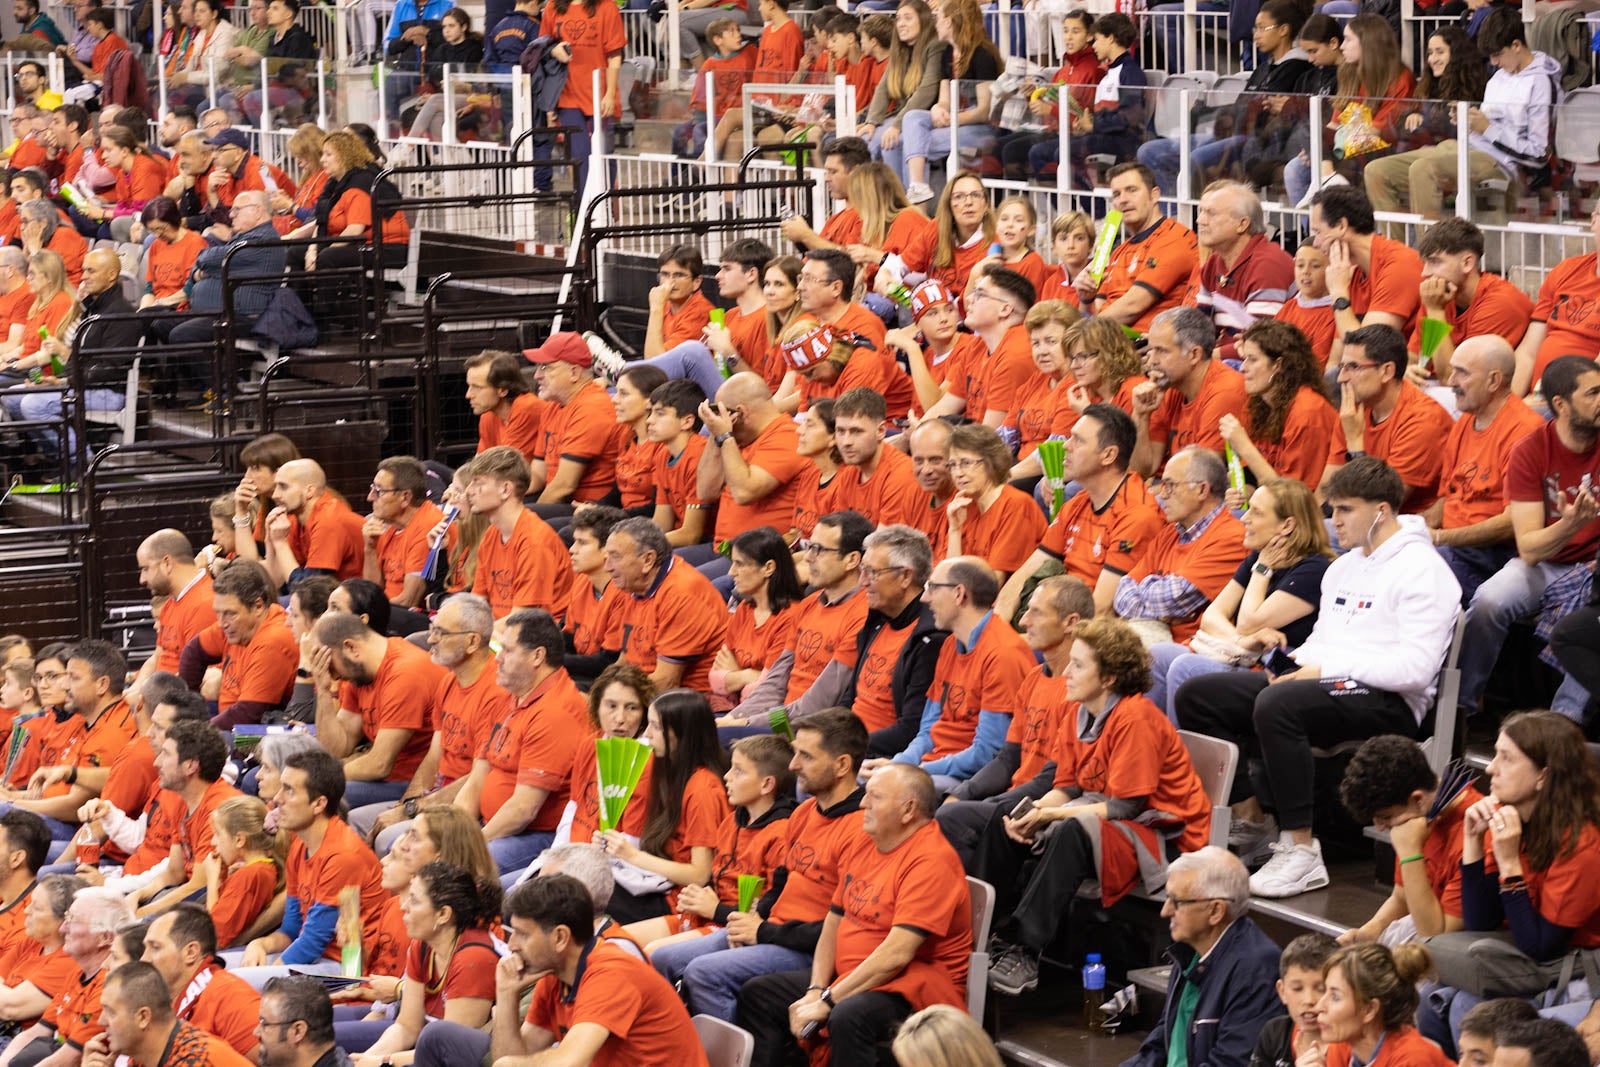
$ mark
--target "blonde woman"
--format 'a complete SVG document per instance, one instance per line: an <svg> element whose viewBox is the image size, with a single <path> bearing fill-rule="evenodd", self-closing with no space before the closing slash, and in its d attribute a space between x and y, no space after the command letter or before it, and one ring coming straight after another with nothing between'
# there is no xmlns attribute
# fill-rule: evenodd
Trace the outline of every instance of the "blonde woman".
<svg viewBox="0 0 1600 1067"><path fill-rule="evenodd" d="M898 1067L1003 1067L998 1052L978 1021L961 1009L946 1004L936 1004L912 1014L903 1022L891 1048Z"/></svg>
<svg viewBox="0 0 1600 1067"><path fill-rule="evenodd" d="M293 197L281 189L271 194L275 226L281 234L288 234L296 228L315 221L317 204L328 181L328 173L323 167L321 157L326 134L312 122L300 125L289 139L287 147L290 156L298 165L298 183Z"/></svg>
<svg viewBox="0 0 1600 1067"><path fill-rule="evenodd" d="M895 38L891 45L888 66L874 93L864 124L858 126L857 135L869 142L874 157L881 157L883 152L898 149L901 137L901 120L906 112L930 107L938 98L940 91L939 75L941 59L948 47L937 39L934 15L925 0L901 0L894 17Z"/></svg>
<svg viewBox="0 0 1600 1067"><path fill-rule="evenodd" d="M899 180L888 166L878 161L858 166L849 177L847 199L862 220L861 242L846 246L846 251L863 270L875 270L886 254L901 254L914 245L927 241L934 224L921 210L911 205Z"/></svg>

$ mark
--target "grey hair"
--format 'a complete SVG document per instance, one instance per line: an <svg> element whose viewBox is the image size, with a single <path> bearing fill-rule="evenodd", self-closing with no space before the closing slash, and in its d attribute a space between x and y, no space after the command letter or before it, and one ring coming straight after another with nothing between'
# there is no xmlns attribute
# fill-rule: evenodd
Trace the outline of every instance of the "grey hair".
<svg viewBox="0 0 1600 1067"><path fill-rule="evenodd" d="M78 891L73 899L73 904L78 905L84 921L93 935L114 935L120 927L135 921L134 909L128 897L109 888L91 886Z"/></svg>
<svg viewBox="0 0 1600 1067"><path fill-rule="evenodd" d="M634 517L620 521L612 527L611 536L618 534L625 534L633 540L638 551L651 551L655 553L657 566L664 566L673 552L664 532L650 518Z"/></svg>
<svg viewBox="0 0 1600 1067"><path fill-rule="evenodd" d="M1229 488L1227 465L1222 456L1216 451L1196 445L1191 445L1180 450L1178 455L1188 456L1189 461L1188 480L1205 483L1212 496L1221 498Z"/></svg>
<svg viewBox="0 0 1600 1067"><path fill-rule="evenodd" d="M1238 919L1248 911L1250 900L1249 871L1236 855L1224 848L1209 845L1174 859L1168 866L1168 876L1187 872L1196 875L1195 896L1222 900L1227 903L1227 914L1230 921Z"/></svg>
<svg viewBox="0 0 1600 1067"><path fill-rule="evenodd" d="M455 605L460 616L459 623L463 629L478 634L486 641L493 635L494 618L491 606L485 598L471 593L458 593L445 599L441 605L441 610L446 606Z"/></svg>
<svg viewBox="0 0 1600 1067"><path fill-rule="evenodd" d="M25 274L28 268L28 257L26 252L17 246L0 247L0 268L10 269Z"/></svg>
<svg viewBox="0 0 1600 1067"><path fill-rule="evenodd" d="M551 864L559 866L558 873L572 877L582 884L588 892L597 914L605 911L613 894L615 885L614 876L608 860L600 847L591 843L569 843L548 849L544 854L542 873L552 873Z"/></svg>
<svg viewBox="0 0 1600 1067"><path fill-rule="evenodd" d="M1249 234L1254 235L1265 233L1264 214L1259 196L1252 187L1245 183L1231 179L1221 179L1208 185L1201 197L1216 192L1232 193L1231 212L1235 218L1246 218L1249 223Z"/></svg>
<svg viewBox="0 0 1600 1067"><path fill-rule="evenodd" d="M180 146L185 142L198 142L208 154L212 154L215 148L208 143L209 135L200 129L192 129L181 135L177 141Z"/></svg>
<svg viewBox="0 0 1600 1067"><path fill-rule="evenodd" d="M865 538L864 548L870 550L881 546L888 550L890 565L897 568L904 567L911 571L916 585L920 587L925 585L930 575L933 563L930 544L926 534L905 524L892 524L875 531Z"/></svg>
<svg viewBox="0 0 1600 1067"><path fill-rule="evenodd" d="M270 214L272 209L270 199L265 191L257 190L250 190L238 194L235 199L234 206L236 207L242 202L253 203Z"/></svg>
<svg viewBox="0 0 1600 1067"><path fill-rule="evenodd" d="M1180 306L1161 312L1152 321L1152 326L1165 323L1170 325L1174 331L1180 352L1193 347L1200 347L1209 359L1217 341L1217 330L1210 316L1194 307Z"/></svg>
<svg viewBox="0 0 1600 1067"><path fill-rule="evenodd" d="M87 887L87 883L73 875L56 874L43 877L39 881L35 891L42 893L52 915L58 920L64 918L69 906L78 893Z"/></svg>
<svg viewBox="0 0 1600 1067"><path fill-rule="evenodd" d="M258 749L260 760L282 771L289 759L300 754L323 748L311 734L296 732L286 732L267 735L263 737Z"/></svg>
<svg viewBox="0 0 1600 1067"><path fill-rule="evenodd" d="M20 204L17 209L19 217L23 222L39 222L44 224L44 230L41 236L42 243L47 245L60 225L60 216L58 211L50 201L42 198Z"/></svg>

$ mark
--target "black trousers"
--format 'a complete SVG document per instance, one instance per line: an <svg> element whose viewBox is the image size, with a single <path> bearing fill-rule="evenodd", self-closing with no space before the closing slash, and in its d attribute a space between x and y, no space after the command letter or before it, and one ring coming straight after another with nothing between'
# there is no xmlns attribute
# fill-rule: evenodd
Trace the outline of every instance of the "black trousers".
<svg viewBox="0 0 1600 1067"><path fill-rule="evenodd" d="M1590 693L1588 711L1591 715L1600 700L1600 605L1585 605L1570 613L1555 625L1548 645L1565 672Z"/></svg>
<svg viewBox="0 0 1600 1067"><path fill-rule="evenodd" d="M1008 814L1027 794L1019 789L981 800L959 801L942 805L937 811L936 819L946 838L961 858L964 868L975 877L981 877L974 868L979 843L990 827L996 812L1002 815Z"/></svg>
<svg viewBox="0 0 1600 1067"><path fill-rule="evenodd" d="M1265 764L1272 802L1283 830L1304 830L1312 827L1314 761L1311 750L1390 733L1415 738L1419 729L1414 715L1400 695L1343 681L1293 681L1270 685L1262 672L1226 672L1195 677L1176 690L1175 707L1181 728L1237 743L1243 756L1259 755ZM1238 774L1229 803L1236 803L1252 794L1246 775Z"/></svg>
<svg viewBox="0 0 1600 1067"><path fill-rule="evenodd" d="M976 847L972 874L997 888L996 914L1010 916L998 924L1005 938L1041 953L1054 941L1083 881L1098 877L1092 844L1083 824L1077 819L1062 820L1045 829L1040 852L1005 835L1002 821L1011 808L996 806Z"/></svg>
<svg viewBox="0 0 1600 1067"><path fill-rule="evenodd" d="M789 1029L788 1007L805 996L810 980L810 971L790 971L756 977L745 983L738 995L737 1023L755 1037L755 1053L750 1067L782 1067L801 1052ZM911 1014L911 1004L899 994L870 991L842 1000L830 1014L826 1026L832 1067L877 1067L877 1044L891 1038L901 1022Z"/></svg>

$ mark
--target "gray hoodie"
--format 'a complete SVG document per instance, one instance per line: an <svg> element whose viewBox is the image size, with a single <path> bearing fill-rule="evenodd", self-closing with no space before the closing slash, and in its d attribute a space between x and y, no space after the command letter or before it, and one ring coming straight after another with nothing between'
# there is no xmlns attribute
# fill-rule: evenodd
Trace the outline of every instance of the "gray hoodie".
<svg viewBox="0 0 1600 1067"><path fill-rule="evenodd" d="M1551 113L1556 97L1560 68L1556 61L1544 53L1535 52L1530 63L1515 75L1498 69L1486 85L1482 110L1491 125L1482 133L1472 133L1469 138L1470 147L1490 155L1509 176L1515 176L1520 168L1540 166L1549 154Z"/></svg>

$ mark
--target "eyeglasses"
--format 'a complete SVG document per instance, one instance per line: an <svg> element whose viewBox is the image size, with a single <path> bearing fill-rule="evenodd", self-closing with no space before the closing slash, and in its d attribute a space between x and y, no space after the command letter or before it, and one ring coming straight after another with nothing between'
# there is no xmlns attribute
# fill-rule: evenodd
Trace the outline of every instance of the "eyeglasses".
<svg viewBox="0 0 1600 1067"><path fill-rule="evenodd" d="M939 582L929 581L925 583L925 588L929 590L938 589L953 589L958 587L960 583L946 582Z"/></svg>
<svg viewBox="0 0 1600 1067"><path fill-rule="evenodd" d="M863 581L870 582L876 581L880 576L898 571L908 571L909 567L900 566L877 569L863 564L857 569Z"/></svg>
<svg viewBox="0 0 1600 1067"><path fill-rule="evenodd" d="M1208 483L1192 480L1178 481L1163 479L1154 479L1149 487L1158 496L1169 496L1179 486L1191 486L1204 485Z"/></svg>
<svg viewBox="0 0 1600 1067"><path fill-rule="evenodd" d="M1205 897L1183 898L1168 896L1165 901L1165 904L1170 904L1175 910L1186 906L1203 903L1207 903L1218 900L1224 900L1228 898L1214 897Z"/></svg>
<svg viewBox="0 0 1600 1067"><path fill-rule="evenodd" d="M960 192L952 193L949 199L951 204L978 202L986 200L986 194L980 190L975 192Z"/></svg>
<svg viewBox="0 0 1600 1067"><path fill-rule="evenodd" d="M1352 372L1373 369L1381 365L1380 364L1369 362L1362 363L1350 362L1341 362L1338 367L1339 373Z"/></svg>
<svg viewBox="0 0 1600 1067"><path fill-rule="evenodd" d="M825 546L815 542L807 542L802 549L803 554L815 554L823 552L829 552L838 554L842 557L845 553L843 549L839 547L835 547Z"/></svg>
<svg viewBox="0 0 1600 1067"><path fill-rule="evenodd" d="M1071 354L1067 358L1070 364L1086 363L1095 360L1097 353L1079 352Z"/></svg>
<svg viewBox="0 0 1600 1067"><path fill-rule="evenodd" d="M979 468L984 466L984 461L980 459L962 459L960 460L952 459L947 461L947 468L953 471L961 471Z"/></svg>
<svg viewBox="0 0 1600 1067"><path fill-rule="evenodd" d="M395 488L384 488L374 483L369 486L369 495L383 495L402 491L401 489Z"/></svg>
<svg viewBox="0 0 1600 1067"><path fill-rule="evenodd" d="M685 280L693 277L690 273L682 271L671 271L663 270L658 272L658 279L666 281Z"/></svg>
<svg viewBox="0 0 1600 1067"><path fill-rule="evenodd" d="M474 633L474 631L457 631L445 630L436 626L430 626L427 631L427 634L430 639L458 636L466 636Z"/></svg>
<svg viewBox="0 0 1600 1067"><path fill-rule="evenodd" d="M293 1025L303 1020L295 1019L281 1021L272 1021L258 1018L258 1028L276 1027L281 1028Z"/></svg>
<svg viewBox="0 0 1600 1067"><path fill-rule="evenodd" d="M974 288L968 296L967 302L969 307L978 300L983 299L1000 299L997 295L988 290L980 288Z"/></svg>

